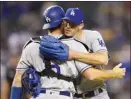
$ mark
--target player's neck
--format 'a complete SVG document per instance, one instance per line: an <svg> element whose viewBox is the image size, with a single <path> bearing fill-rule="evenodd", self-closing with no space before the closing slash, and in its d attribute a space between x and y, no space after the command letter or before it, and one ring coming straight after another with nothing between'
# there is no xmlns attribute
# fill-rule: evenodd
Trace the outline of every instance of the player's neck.
<svg viewBox="0 0 131 99"><path fill-rule="evenodd" d="M83 30L82 30L78 32L77 32L74 37L77 39L81 40L83 34Z"/></svg>
<svg viewBox="0 0 131 99"><path fill-rule="evenodd" d="M52 32L50 32L47 34L54 36L54 37L58 37L62 35L64 34L62 34L60 29L57 29Z"/></svg>

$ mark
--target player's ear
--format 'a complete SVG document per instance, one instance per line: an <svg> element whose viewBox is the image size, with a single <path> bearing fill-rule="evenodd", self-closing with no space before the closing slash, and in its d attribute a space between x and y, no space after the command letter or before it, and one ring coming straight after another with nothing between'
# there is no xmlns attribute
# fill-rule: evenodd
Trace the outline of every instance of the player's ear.
<svg viewBox="0 0 131 99"><path fill-rule="evenodd" d="M62 20L61 25L61 29L64 29L64 22Z"/></svg>
<svg viewBox="0 0 131 99"><path fill-rule="evenodd" d="M79 25L79 30L83 29L84 27L84 23L83 23Z"/></svg>

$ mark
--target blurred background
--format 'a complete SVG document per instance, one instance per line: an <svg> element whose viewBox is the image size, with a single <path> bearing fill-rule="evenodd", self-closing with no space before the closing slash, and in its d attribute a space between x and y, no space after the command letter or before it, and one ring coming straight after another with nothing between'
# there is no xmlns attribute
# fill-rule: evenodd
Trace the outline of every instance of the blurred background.
<svg viewBox="0 0 131 99"><path fill-rule="evenodd" d="M108 66L105 67L108 69L112 69L117 63L122 62L124 68L125 66L127 70L126 75L123 79L113 79L106 82L107 84L107 89L109 93L110 98L113 99L130 99L130 31L130 12L131 8L130 6L131 2L79 2L81 1L73 2L64 2L66 1L60 2L29 2L22 1L24 2L17 2L13 1L11 2L0 2L1 6L1 14L0 18L1 28L0 26L1 32L0 40L1 44L1 91L1 99L9 99L10 91L10 89L15 72L15 69L19 60L22 50L22 48L25 43L29 38L33 36L43 35L47 32L45 32L41 29L42 27L43 22L42 17L42 12L48 7L52 5L59 5L63 7L66 12L66 8L73 7L78 7L84 12L85 16L85 28L88 29L96 30L100 32L104 39L111 57ZM28 99L28 94L27 97L22 98L24 99Z"/></svg>

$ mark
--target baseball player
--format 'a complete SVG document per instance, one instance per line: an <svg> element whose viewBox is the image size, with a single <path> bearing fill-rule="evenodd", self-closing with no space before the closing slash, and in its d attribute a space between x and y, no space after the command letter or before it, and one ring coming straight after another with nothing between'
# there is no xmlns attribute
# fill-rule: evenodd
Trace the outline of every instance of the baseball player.
<svg viewBox="0 0 131 99"><path fill-rule="evenodd" d="M71 8L67 10L66 14L64 20L65 18L65 23L67 26L65 26L65 35L69 35L73 33L76 33L73 35L75 35L74 37L79 40L86 44L89 48L89 54L74 52L71 49L70 54L72 59L75 59L80 61L85 62L89 64L92 64L96 66L96 68L98 68L102 69L102 67L98 65L106 65L108 62L108 52L106 46L102 37L98 31L86 30L82 30L84 26L83 16L84 18L84 16L81 10L77 8ZM86 99L109 99L109 97L106 90L105 85L103 82L92 81L88 80L88 81L83 78L82 79L80 83L80 86L78 86L78 93L76 94L75 95L76 98L80 98L81 99L83 97ZM72 27L71 27L68 25L72 23L75 24L76 28ZM79 23L76 21L80 19L82 21ZM85 84L87 84L90 86L85 86ZM95 73L94 75L96 75Z"/></svg>
<svg viewBox="0 0 131 99"><path fill-rule="evenodd" d="M106 65L108 62L108 54L107 49L103 40L99 32L95 31L87 30L82 30L84 26L84 19L83 21L84 16L81 10L77 8L69 8L66 12L64 19L63 17L64 21L63 23L64 27L65 35L69 37L74 36L78 40L83 42L84 46L86 46L86 48L90 50L87 51L94 53L85 53L74 51L70 49L69 54L69 58L95 65L95 68L103 69L101 68L103 67L98 65ZM75 94L75 98L80 99L84 98L85 99L109 99L109 97L106 90L105 85L103 81L104 80L106 80L112 77L113 77L114 74L108 74L108 71L104 70L101 71L104 73L97 72L93 70L93 72L91 67L88 71L90 70L91 73L89 77L88 76L88 80L84 79L86 78L80 78L82 79L80 83L79 81L80 86L77 87L77 94ZM59 56L54 54L54 55L51 56L58 60L60 60L62 59L59 59L60 55ZM98 75L100 78L95 79L96 75L98 78ZM94 81L96 80L103 80L101 81ZM47 52L46 52L46 54L51 54ZM100 77L100 76L104 75L103 76L105 77ZM47 48L50 49L51 52L50 46L49 48ZM92 78L89 79L89 78L90 77Z"/></svg>
<svg viewBox="0 0 131 99"><path fill-rule="evenodd" d="M21 58L18 64L11 91L11 99L20 99L22 91L22 87L21 78L27 78L23 80L22 81L25 87L29 87L29 88L28 92L29 91L33 91L31 92L32 98L30 99L72 99L72 95L75 91L74 85L72 79L76 77L78 74L78 72L75 66L74 61L62 62L50 61L49 62L48 57L43 57L44 59L41 58L39 51L39 47L41 42L38 40L42 39L43 41L46 40L49 42L50 39L47 38L50 36L43 36L45 37L37 38L33 38L25 44L21 57ZM64 16L65 14L63 9L59 6L51 6L43 13L45 14L44 16L46 21L49 22L51 21L50 20L46 14L49 14L53 20L51 22L52 23L50 27L53 31L52 35L55 34L59 34L59 32L57 33L56 31L60 31L60 29L59 25L61 24L61 20ZM88 64L79 63L78 69L82 72L83 68L88 68L90 67L86 65ZM80 43L78 44L80 44L82 48L84 48ZM29 81L28 82L28 77L31 80ZM55 11L53 15L52 12L52 11ZM68 64L71 64L69 68ZM57 39L53 41L56 41L57 43ZM34 83L36 81L39 83ZM28 83L32 83L34 84L30 84ZM49 37L52 38L53 40L53 37ZM40 75L40 78L39 77L38 75ZM31 87L33 87L34 88L30 88ZM46 23L45 26L47 25Z"/></svg>
<svg viewBox="0 0 131 99"><path fill-rule="evenodd" d="M53 35L54 37L48 35L43 37L37 38L33 38L28 42L24 46L20 61L19 62L17 67L15 76L12 87L11 94L11 99L20 99L21 94L22 90L21 80L22 77L27 76L24 72L27 70L27 74L31 74L33 75L28 75L30 80L29 82L25 82L29 80L27 78L24 82L26 87L33 87L33 90L28 90L33 92L31 92L32 98L30 99L63 99L73 99L73 93L75 93L75 87L73 83L74 79L78 76L79 72L86 78L89 79L89 75L87 70L93 66L77 61L73 60L67 61L56 61L52 59L53 55L54 51L47 50L52 54L52 55L49 56L44 53L43 54L43 50L47 52L46 47L53 47L60 51L61 55L61 56L58 55L60 59L67 60L68 56L68 47L64 44L66 44L72 49L79 52L87 52L86 48L84 47L82 43L77 41L71 37L67 38L67 37L62 35L61 32L61 25L62 17L64 17L64 13L63 9L59 6L50 6L44 13L45 20L47 24L45 24L43 28L48 29L50 35ZM120 69L118 64L118 66L113 70L109 71L110 74L115 74L114 78L119 78L123 77L124 73L124 69ZM27 84L36 82L36 80L39 82L34 84L36 85L30 86ZM55 37L61 39L63 43L62 43L57 39L53 38ZM95 69L91 68L95 71L99 72L100 70ZM44 47L42 45L46 44L44 43L49 44ZM76 45L78 45L80 49L78 49ZM95 79L99 78L99 76L98 75ZM39 47L40 49L40 54L39 51ZM31 68L32 69L27 69L29 68Z"/></svg>

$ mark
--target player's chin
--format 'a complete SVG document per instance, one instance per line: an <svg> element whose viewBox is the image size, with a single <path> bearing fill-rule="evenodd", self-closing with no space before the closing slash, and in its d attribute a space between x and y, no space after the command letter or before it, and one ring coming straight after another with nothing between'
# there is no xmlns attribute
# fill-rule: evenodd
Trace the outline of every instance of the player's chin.
<svg viewBox="0 0 131 99"><path fill-rule="evenodd" d="M65 30L64 33L66 36L72 36L72 32L69 30Z"/></svg>
<svg viewBox="0 0 131 99"><path fill-rule="evenodd" d="M71 32L65 32L64 34L67 36L72 36Z"/></svg>

